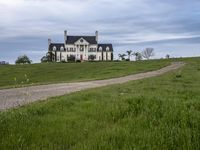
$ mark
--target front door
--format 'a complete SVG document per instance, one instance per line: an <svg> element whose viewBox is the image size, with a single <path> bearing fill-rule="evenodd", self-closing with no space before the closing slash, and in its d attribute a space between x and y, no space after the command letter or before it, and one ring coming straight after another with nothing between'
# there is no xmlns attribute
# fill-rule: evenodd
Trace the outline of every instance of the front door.
<svg viewBox="0 0 200 150"><path fill-rule="evenodd" d="M83 59L83 55L80 55L80 59L82 62Z"/></svg>

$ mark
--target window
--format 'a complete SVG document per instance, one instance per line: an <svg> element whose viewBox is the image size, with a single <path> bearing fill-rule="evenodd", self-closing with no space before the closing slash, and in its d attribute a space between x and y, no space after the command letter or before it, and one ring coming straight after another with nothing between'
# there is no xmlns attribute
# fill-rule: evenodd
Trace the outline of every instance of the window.
<svg viewBox="0 0 200 150"><path fill-rule="evenodd" d="M106 47L106 51L109 51L109 47Z"/></svg>
<svg viewBox="0 0 200 150"><path fill-rule="evenodd" d="M57 61L60 61L60 55L57 55Z"/></svg>
<svg viewBox="0 0 200 150"><path fill-rule="evenodd" d="M92 52L93 50L93 48L90 48L89 52Z"/></svg>
<svg viewBox="0 0 200 150"><path fill-rule="evenodd" d="M64 47L62 45L60 48L60 51L64 51Z"/></svg>
<svg viewBox="0 0 200 150"><path fill-rule="evenodd" d="M82 44L84 42L82 38L80 41Z"/></svg>
<svg viewBox="0 0 200 150"><path fill-rule="evenodd" d="M96 52L96 48L91 48L90 47L89 52Z"/></svg>
<svg viewBox="0 0 200 150"><path fill-rule="evenodd" d="M53 49L53 51L56 51L56 46L54 46Z"/></svg>
<svg viewBox="0 0 200 150"><path fill-rule="evenodd" d="M99 47L99 51L102 51L102 47Z"/></svg>
<svg viewBox="0 0 200 150"><path fill-rule="evenodd" d="M80 47L80 51L84 51L84 46L82 44Z"/></svg>

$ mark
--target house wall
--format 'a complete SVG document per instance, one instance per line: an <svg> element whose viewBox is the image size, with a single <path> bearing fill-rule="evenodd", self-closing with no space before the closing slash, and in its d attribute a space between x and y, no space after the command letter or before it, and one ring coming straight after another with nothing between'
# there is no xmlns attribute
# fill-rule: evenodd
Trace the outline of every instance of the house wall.
<svg viewBox="0 0 200 150"><path fill-rule="evenodd" d="M97 52L97 59L95 60L101 61L102 59L102 52Z"/></svg>
<svg viewBox="0 0 200 150"><path fill-rule="evenodd" d="M112 60L111 55L112 52L107 52L107 59L108 61Z"/></svg>
<svg viewBox="0 0 200 150"><path fill-rule="evenodd" d="M104 60L104 61L108 60L112 60L112 52L108 51L102 51L104 52L98 51L97 52L98 46L97 44L90 44L85 40L83 38L81 39L80 39L76 42L73 44L65 44L65 51L52 51L52 52L55 56L55 58L53 58L53 61L59 62L62 61L68 61L67 59L70 55L74 55L77 61L81 59L86 61L88 60L90 55L92 55L96 56L95 61L100 61ZM81 49L81 45L85 46L83 51L79 50ZM92 47L92 51L91 49Z"/></svg>
<svg viewBox="0 0 200 150"><path fill-rule="evenodd" d="M76 59L76 60L80 60L80 55L84 56L83 57L83 60L86 60L87 62L89 55L95 55L96 57L95 61L96 60L100 60L97 58L99 58L97 54L97 52L90 52L87 54L86 54L82 52L78 53L78 54L75 52L64 52L66 51L62 52L58 51L56 53L56 61L59 62L63 60L67 61L67 57L71 56L69 55L74 55Z"/></svg>
<svg viewBox="0 0 200 150"><path fill-rule="evenodd" d="M52 53L54 54L56 58L52 60L55 60L57 62L64 61L68 61L67 58L68 57L71 55L74 55L76 59L76 60L80 60L80 55L84 56L83 57L83 60L87 61L89 56L90 55L94 55L97 57L93 60L97 61L101 61L102 59L102 52L90 52L86 53L82 52L77 53L77 51L75 52L59 51L53 51ZM108 61L112 60L112 52L103 52L103 59L104 61Z"/></svg>

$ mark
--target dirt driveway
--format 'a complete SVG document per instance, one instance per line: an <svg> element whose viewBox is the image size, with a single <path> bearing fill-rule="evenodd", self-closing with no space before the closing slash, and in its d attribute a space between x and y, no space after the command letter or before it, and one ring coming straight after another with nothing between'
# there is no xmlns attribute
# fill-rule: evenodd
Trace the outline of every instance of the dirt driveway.
<svg viewBox="0 0 200 150"><path fill-rule="evenodd" d="M36 101L40 100L44 100L50 97L56 96L60 96L66 94L91 88L106 86L106 85L119 84L127 82L133 80L137 80L152 77L161 75L170 71L178 69L184 65L186 65L184 63L180 62L175 62L177 63L172 63L172 64L159 70L136 74L123 77L109 79L103 80L99 80L83 82L71 83L65 83L55 84L43 85L26 87L20 88L8 89L0 90L0 111L19 106L27 104Z"/></svg>

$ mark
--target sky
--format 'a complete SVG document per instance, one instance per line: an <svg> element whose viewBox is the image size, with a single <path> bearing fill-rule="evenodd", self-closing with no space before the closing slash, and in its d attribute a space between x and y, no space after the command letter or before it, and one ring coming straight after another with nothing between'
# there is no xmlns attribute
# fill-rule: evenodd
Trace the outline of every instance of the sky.
<svg viewBox="0 0 200 150"><path fill-rule="evenodd" d="M164 58L168 54L172 57L179 57L200 56L200 0L0 0L0 61L4 60L10 63L14 63L17 57L24 54L28 55L33 61L35 63L40 62L41 57L46 54L48 45L47 39L51 38L53 42L64 42L64 30L67 30L69 35L95 35L95 31L99 30L99 43L112 43L114 48L114 58L118 59L118 53L124 53L128 50L137 51L141 51L146 48L154 48L155 58Z"/></svg>

